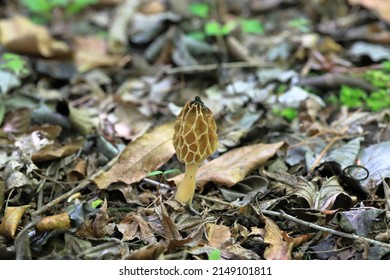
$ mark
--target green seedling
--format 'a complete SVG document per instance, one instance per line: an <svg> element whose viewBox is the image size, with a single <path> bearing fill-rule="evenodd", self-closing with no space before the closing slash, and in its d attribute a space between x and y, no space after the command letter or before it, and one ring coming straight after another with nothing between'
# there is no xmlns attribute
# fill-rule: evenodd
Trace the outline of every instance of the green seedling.
<svg viewBox="0 0 390 280"><path fill-rule="evenodd" d="M45 22L50 21L52 17L52 13L53 9L59 8L63 10L67 15L73 15L78 13L84 9L88 6L92 5L97 3L97 0L34 0L36 1L28 0L21 0L21 2L33 15L33 20L40 22Z"/></svg>
<svg viewBox="0 0 390 280"><path fill-rule="evenodd" d="M294 108L285 108L281 109L273 108L272 112L273 112L274 115L283 117L286 120L290 122L294 120L298 115L298 111Z"/></svg>
<svg viewBox="0 0 390 280"><path fill-rule="evenodd" d="M92 209L93 208L95 209L103 203L103 200L99 199L97 199L91 202Z"/></svg>
<svg viewBox="0 0 390 280"><path fill-rule="evenodd" d="M299 18L291 20L288 22L288 26L296 29L304 33L306 33L310 31L310 20L305 18Z"/></svg>
<svg viewBox="0 0 390 280"><path fill-rule="evenodd" d="M209 5L205 3L191 3L188 8L190 13L196 16L203 18L207 18L209 14Z"/></svg>
<svg viewBox="0 0 390 280"><path fill-rule="evenodd" d="M218 249L213 249L212 251L208 253L208 259L211 260L221 260L221 251Z"/></svg>
<svg viewBox="0 0 390 280"><path fill-rule="evenodd" d="M348 86L343 85L340 90L340 94L339 98L342 105L346 106L349 108L359 108L363 106L367 97L367 93L360 89L356 88L352 88Z"/></svg>
<svg viewBox="0 0 390 280"><path fill-rule="evenodd" d="M12 72L17 75L26 74L30 73L26 65L26 61L20 56L16 54L10 53L4 53L2 56L2 61L3 59L4 63L0 64L0 69L8 70L8 71Z"/></svg>

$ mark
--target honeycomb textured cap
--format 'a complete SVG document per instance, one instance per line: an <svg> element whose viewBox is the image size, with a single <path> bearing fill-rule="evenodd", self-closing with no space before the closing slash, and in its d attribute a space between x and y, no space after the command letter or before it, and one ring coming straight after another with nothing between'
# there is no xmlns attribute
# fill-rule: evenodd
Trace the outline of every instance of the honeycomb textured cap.
<svg viewBox="0 0 390 280"><path fill-rule="evenodd" d="M218 142L217 129L213 115L210 109L206 107L199 97L196 97L194 101L187 102L179 114L174 126L173 145L176 151L178 159L186 164L199 164L205 160L209 156L214 153L217 148Z"/></svg>

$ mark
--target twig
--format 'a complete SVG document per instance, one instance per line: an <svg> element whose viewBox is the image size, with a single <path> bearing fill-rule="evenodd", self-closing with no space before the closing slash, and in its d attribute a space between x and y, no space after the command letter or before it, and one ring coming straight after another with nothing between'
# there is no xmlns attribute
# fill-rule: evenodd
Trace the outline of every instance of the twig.
<svg viewBox="0 0 390 280"><path fill-rule="evenodd" d="M351 234L331 229L308 222L297 218L287 214L283 212L279 212L268 210L261 210L261 213L265 214L265 215L281 217L295 222L299 224L313 228L324 232L328 232L335 235L351 239L357 240L364 241L370 244L379 246L384 247L388 249L390 249L390 244L385 243L354 234Z"/></svg>
<svg viewBox="0 0 390 280"><path fill-rule="evenodd" d="M170 75L181 73L185 73L204 72L215 70L221 68L225 69L244 68L254 68L265 67L263 68L275 67L276 65L272 63L262 62L230 62L228 63L214 64L196 65L177 67L173 68L169 68L165 70L165 74Z"/></svg>
<svg viewBox="0 0 390 280"><path fill-rule="evenodd" d="M114 165L117 161L119 157L120 153L115 157L103 167L100 169L95 173L81 181L78 185L66 193L56 198L40 208L31 214L34 215L39 215L46 211L55 205L68 198L72 195L80 191L84 188L90 184L90 181L97 177Z"/></svg>

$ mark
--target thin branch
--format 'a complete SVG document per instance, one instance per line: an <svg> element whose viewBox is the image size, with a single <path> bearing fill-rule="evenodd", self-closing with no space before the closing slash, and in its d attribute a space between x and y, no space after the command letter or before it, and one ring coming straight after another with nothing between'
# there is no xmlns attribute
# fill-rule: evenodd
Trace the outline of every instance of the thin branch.
<svg viewBox="0 0 390 280"><path fill-rule="evenodd" d="M356 240L364 241L370 244L379 246L384 247L388 249L390 249L390 244L385 243L354 234L351 234L331 229L308 222L297 218L287 214L284 212L279 212L267 210L261 210L261 213L265 214L265 215L281 217L295 222L299 224L313 228L324 232L328 232L335 235L351 239Z"/></svg>
<svg viewBox="0 0 390 280"><path fill-rule="evenodd" d="M265 68L274 67L277 65L273 63L261 62L229 62L231 63L211 64L200 65L184 66L172 68L169 68L165 70L165 74L170 75L181 73L186 73L205 72L215 70L222 68L224 69L245 68L258 68L262 67Z"/></svg>

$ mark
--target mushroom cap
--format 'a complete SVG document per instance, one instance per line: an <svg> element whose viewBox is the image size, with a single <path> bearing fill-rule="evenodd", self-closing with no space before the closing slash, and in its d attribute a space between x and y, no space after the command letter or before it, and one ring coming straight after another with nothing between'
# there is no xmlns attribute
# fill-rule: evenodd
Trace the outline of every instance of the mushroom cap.
<svg viewBox="0 0 390 280"><path fill-rule="evenodd" d="M178 160L186 164L199 164L216 151L218 143L217 129L213 115L210 109L206 107L198 96L192 101L186 103L179 114L174 126L173 145L176 151Z"/></svg>

